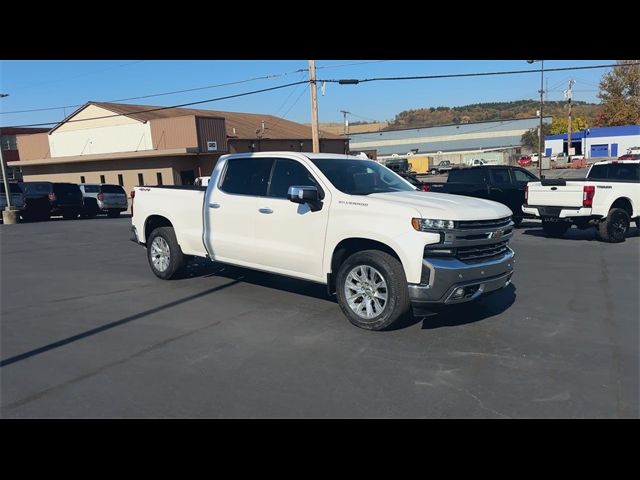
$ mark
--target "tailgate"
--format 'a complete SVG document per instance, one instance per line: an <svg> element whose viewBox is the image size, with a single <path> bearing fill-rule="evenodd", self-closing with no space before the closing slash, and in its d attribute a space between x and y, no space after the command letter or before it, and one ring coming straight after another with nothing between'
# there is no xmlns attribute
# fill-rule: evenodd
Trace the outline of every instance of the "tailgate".
<svg viewBox="0 0 640 480"><path fill-rule="evenodd" d="M533 206L560 206L573 207L577 208L582 206L583 196L583 184L569 183L565 185L542 185L539 183L529 183L528 188L528 197L527 204Z"/></svg>

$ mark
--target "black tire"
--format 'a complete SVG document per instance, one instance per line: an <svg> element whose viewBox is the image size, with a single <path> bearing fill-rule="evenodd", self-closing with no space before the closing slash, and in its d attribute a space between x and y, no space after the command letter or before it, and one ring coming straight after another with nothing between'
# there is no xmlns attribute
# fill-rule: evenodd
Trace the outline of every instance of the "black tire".
<svg viewBox="0 0 640 480"><path fill-rule="evenodd" d="M65 211L62 215L64 220L70 220L77 219L79 215L80 214L76 211Z"/></svg>
<svg viewBox="0 0 640 480"><path fill-rule="evenodd" d="M519 228L523 220L523 217L512 217L512 222L513 220L514 226L515 228Z"/></svg>
<svg viewBox="0 0 640 480"><path fill-rule="evenodd" d="M570 222L562 221L550 221L546 219L542 219L542 226L546 236L553 238L561 238L567 231L571 226Z"/></svg>
<svg viewBox="0 0 640 480"><path fill-rule="evenodd" d="M616 208L612 208L609 212L607 217L598 224L598 235L601 240L610 243L617 243L624 242L625 238L630 226L630 218L628 213L624 209Z"/></svg>
<svg viewBox="0 0 640 480"><path fill-rule="evenodd" d="M120 211L118 210L108 210L108 217L111 218L118 218L120 215Z"/></svg>
<svg viewBox="0 0 640 480"><path fill-rule="evenodd" d="M168 280L174 277L181 270L185 263L185 258L177 241L173 227L159 227L152 231L147 240L147 256L151 269L156 276L164 280ZM154 258L153 251L154 241L157 237L161 237L168 246L169 252L168 266L164 270L157 267L154 263Z"/></svg>
<svg viewBox="0 0 640 480"><path fill-rule="evenodd" d="M407 282L404 270L399 260L387 253L377 250L366 250L352 254L346 259L339 268L336 279L336 287L338 302L347 319L354 325L360 328L379 331L391 328L405 317L410 309L410 301L408 293ZM346 297L345 288L349 274L353 270L359 266L371 267L379 272L386 284L386 300L379 313L368 318L361 317L350 307ZM356 300L356 305L364 305L364 299ZM379 280L373 272L374 281ZM372 306L372 312L375 313L375 307ZM361 274L366 275L365 271L360 271Z"/></svg>

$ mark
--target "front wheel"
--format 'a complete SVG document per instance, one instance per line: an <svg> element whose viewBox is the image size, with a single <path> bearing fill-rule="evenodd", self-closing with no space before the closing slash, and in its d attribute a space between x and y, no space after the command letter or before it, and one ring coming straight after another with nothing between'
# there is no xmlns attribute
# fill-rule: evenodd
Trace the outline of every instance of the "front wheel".
<svg viewBox="0 0 640 480"><path fill-rule="evenodd" d="M542 219L542 226L546 236L553 238L559 238L563 236L571 226L570 222L562 221L551 221L546 219Z"/></svg>
<svg viewBox="0 0 640 480"><path fill-rule="evenodd" d="M601 240L611 243L617 243L624 242L627 233L630 227L630 218L628 213L624 209L616 208L612 208L609 212L607 217L598 224L598 235Z"/></svg>
<svg viewBox="0 0 640 480"><path fill-rule="evenodd" d="M149 264L154 274L158 277L165 280L173 278L183 266L185 261L184 256L177 241L173 227L159 227L152 232L147 240L147 253Z"/></svg>
<svg viewBox="0 0 640 480"><path fill-rule="evenodd" d="M385 252L374 250L365 250L354 254L347 258L338 270L336 290L339 304L341 309L350 322L357 327L370 330L382 330L389 329L408 313L410 306L406 277L402 266L399 260Z"/></svg>

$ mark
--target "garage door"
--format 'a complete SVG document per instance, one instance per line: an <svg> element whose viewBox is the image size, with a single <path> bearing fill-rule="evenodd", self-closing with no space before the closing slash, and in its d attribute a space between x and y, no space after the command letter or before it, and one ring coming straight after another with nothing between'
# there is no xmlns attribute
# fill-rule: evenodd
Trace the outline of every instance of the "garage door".
<svg viewBox="0 0 640 480"><path fill-rule="evenodd" d="M591 157L609 157L608 144L604 144L602 145L592 145L591 148Z"/></svg>

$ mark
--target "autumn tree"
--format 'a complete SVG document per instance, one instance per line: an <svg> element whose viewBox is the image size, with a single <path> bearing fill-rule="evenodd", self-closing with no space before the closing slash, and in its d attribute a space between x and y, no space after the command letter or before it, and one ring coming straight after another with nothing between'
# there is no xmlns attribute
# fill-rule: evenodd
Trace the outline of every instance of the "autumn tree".
<svg viewBox="0 0 640 480"><path fill-rule="evenodd" d="M526 147L537 153L539 146L538 128L532 128L523 134L521 138L521 142L522 146ZM543 124L543 137L551 135L551 125L547 124ZM543 147L544 150L544 144Z"/></svg>
<svg viewBox="0 0 640 480"><path fill-rule="evenodd" d="M560 134L568 132L568 117L557 117L557 116L553 118L551 126L550 133L553 135ZM572 132L576 132L584 130L588 128L588 123L584 118L580 117L572 117Z"/></svg>
<svg viewBox="0 0 640 480"><path fill-rule="evenodd" d="M596 120L598 126L614 126L636 124L640 124L640 64L629 66L616 66L609 72L603 75L599 85L600 90L598 96L601 101L602 106ZM618 64L640 62L636 60L617 60Z"/></svg>

